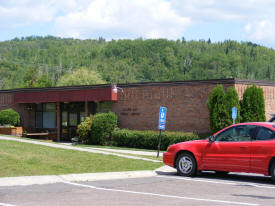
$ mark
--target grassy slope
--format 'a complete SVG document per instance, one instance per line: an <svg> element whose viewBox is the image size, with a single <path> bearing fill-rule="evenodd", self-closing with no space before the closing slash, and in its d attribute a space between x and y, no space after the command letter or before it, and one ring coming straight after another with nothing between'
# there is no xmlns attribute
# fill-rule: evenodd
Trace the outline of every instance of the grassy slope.
<svg viewBox="0 0 275 206"><path fill-rule="evenodd" d="M151 170L160 167L163 163L156 163L139 160L128 159L110 155L95 154L86 152L67 150L52 148L49 147L11 141L0 140L0 177L15 176L42 175L64 174L73 173L105 172L120 171L147 170Z"/></svg>

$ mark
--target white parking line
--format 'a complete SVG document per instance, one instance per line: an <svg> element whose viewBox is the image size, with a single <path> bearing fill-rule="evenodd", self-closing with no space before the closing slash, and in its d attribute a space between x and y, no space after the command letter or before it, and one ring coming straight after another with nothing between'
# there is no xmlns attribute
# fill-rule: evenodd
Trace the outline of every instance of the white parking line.
<svg viewBox="0 0 275 206"><path fill-rule="evenodd" d="M64 181L63 183L76 186L88 188L98 190L105 191L118 192L134 194L143 195L154 196L170 198L181 199L191 200L200 201L212 202L228 204L244 205L253 206L259 205L260 204L241 202L230 201L220 200L210 199L196 198L180 196L169 195L153 193L142 192L126 190L114 189L112 189L97 187L89 185L82 184L71 182L66 182Z"/></svg>
<svg viewBox="0 0 275 206"><path fill-rule="evenodd" d="M252 183L248 183L232 181L215 181L207 179L200 179L185 177L177 177L169 176L159 175L155 177L157 177L166 178L182 180L191 181L200 182L204 182L216 184L221 184L232 185L236 185L251 186L260 188L271 189L275 189L275 187L273 186L268 186L257 184Z"/></svg>
<svg viewBox="0 0 275 206"><path fill-rule="evenodd" d="M4 203L0 203L0 206L16 206L14 205Z"/></svg>

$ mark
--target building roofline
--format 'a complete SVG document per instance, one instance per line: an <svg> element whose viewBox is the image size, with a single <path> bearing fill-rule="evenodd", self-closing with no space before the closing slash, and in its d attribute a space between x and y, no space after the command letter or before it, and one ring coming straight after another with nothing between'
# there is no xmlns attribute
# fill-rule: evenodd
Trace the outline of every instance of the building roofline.
<svg viewBox="0 0 275 206"><path fill-rule="evenodd" d="M121 84L117 84L117 86L126 88L127 87L133 87L152 86L168 86L187 85L191 85L210 84L235 84L235 79L233 78L229 78L231 79L219 79L201 80L194 80L176 81L157 82L145 82L131 83Z"/></svg>
<svg viewBox="0 0 275 206"><path fill-rule="evenodd" d="M78 90L93 89L110 88L112 87L112 84L99 84L97 85L85 85L73 86L69 86L51 87L46 87L28 88L20 88L5 90L0 90L0 93L20 92L32 92L49 91L55 91L66 90L64 91L71 90Z"/></svg>
<svg viewBox="0 0 275 206"><path fill-rule="evenodd" d="M236 77L235 82L235 84L243 84L250 85L255 84L261 86L275 86L275 81L259 80L253 80L241 79L237 79Z"/></svg>
<svg viewBox="0 0 275 206"><path fill-rule="evenodd" d="M175 81L153 82L145 82L131 83L117 84L118 87L126 88L129 87L133 87L154 86L169 86L190 85L212 84L244 84L249 85L254 84L262 86L275 86L275 81L252 80L243 79L231 78L227 78L229 79L219 79L199 80L195 80ZM79 90L92 89L107 88L111 88L113 84L100 84L96 85L90 85L68 86L54 87L32 88L21 88L5 90L0 90L0 93L9 93L14 92L12 93L21 92L30 92L51 91L58 91L62 90L66 91L71 90Z"/></svg>

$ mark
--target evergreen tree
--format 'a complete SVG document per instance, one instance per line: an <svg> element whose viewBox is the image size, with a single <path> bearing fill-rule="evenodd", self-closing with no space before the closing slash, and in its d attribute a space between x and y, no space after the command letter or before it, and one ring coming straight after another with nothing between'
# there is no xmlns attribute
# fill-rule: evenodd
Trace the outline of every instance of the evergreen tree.
<svg viewBox="0 0 275 206"><path fill-rule="evenodd" d="M241 102L241 112L242 122L262 122L266 121L265 112L265 107L264 94L262 88L255 86L257 85L253 85L251 86L246 88L245 92L244 92L242 101Z"/></svg>
<svg viewBox="0 0 275 206"><path fill-rule="evenodd" d="M238 94L235 88L236 87L229 87L226 92L225 97L225 103L227 111L229 115L229 119L227 120L230 122L230 126L233 122L232 117L232 108L235 107L237 108L237 117L235 121L235 123L240 123L241 119L240 112L240 106Z"/></svg>
<svg viewBox="0 0 275 206"><path fill-rule="evenodd" d="M229 119L229 114L226 108L225 101L225 94L222 85L218 85L211 91L207 104L209 112L210 122L210 128L213 133L214 133L222 129L230 124Z"/></svg>

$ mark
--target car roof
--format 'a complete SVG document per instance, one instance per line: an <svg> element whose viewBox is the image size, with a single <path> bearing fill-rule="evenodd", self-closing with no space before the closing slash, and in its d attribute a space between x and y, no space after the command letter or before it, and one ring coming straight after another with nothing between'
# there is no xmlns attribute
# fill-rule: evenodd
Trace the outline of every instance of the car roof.
<svg viewBox="0 0 275 206"><path fill-rule="evenodd" d="M275 122L249 122L245 123L241 123L235 124L235 126L238 125L254 125L267 127L273 130L275 130ZM231 126L233 126L232 124Z"/></svg>
<svg viewBox="0 0 275 206"><path fill-rule="evenodd" d="M267 127L275 131L275 123L273 122L248 122L246 123L240 123L232 125L229 126L215 133L214 136L228 128L233 127L231 126L246 125L254 125Z"/></svg>
<svg viewBox="0 0 275 206"><path fill-rule="evenodd" d="M234 125L253 125L266 126L270 126L268 127L273 126L275 126L275 123L271 122L249 122L245 123L239 123Z"/></svg>

